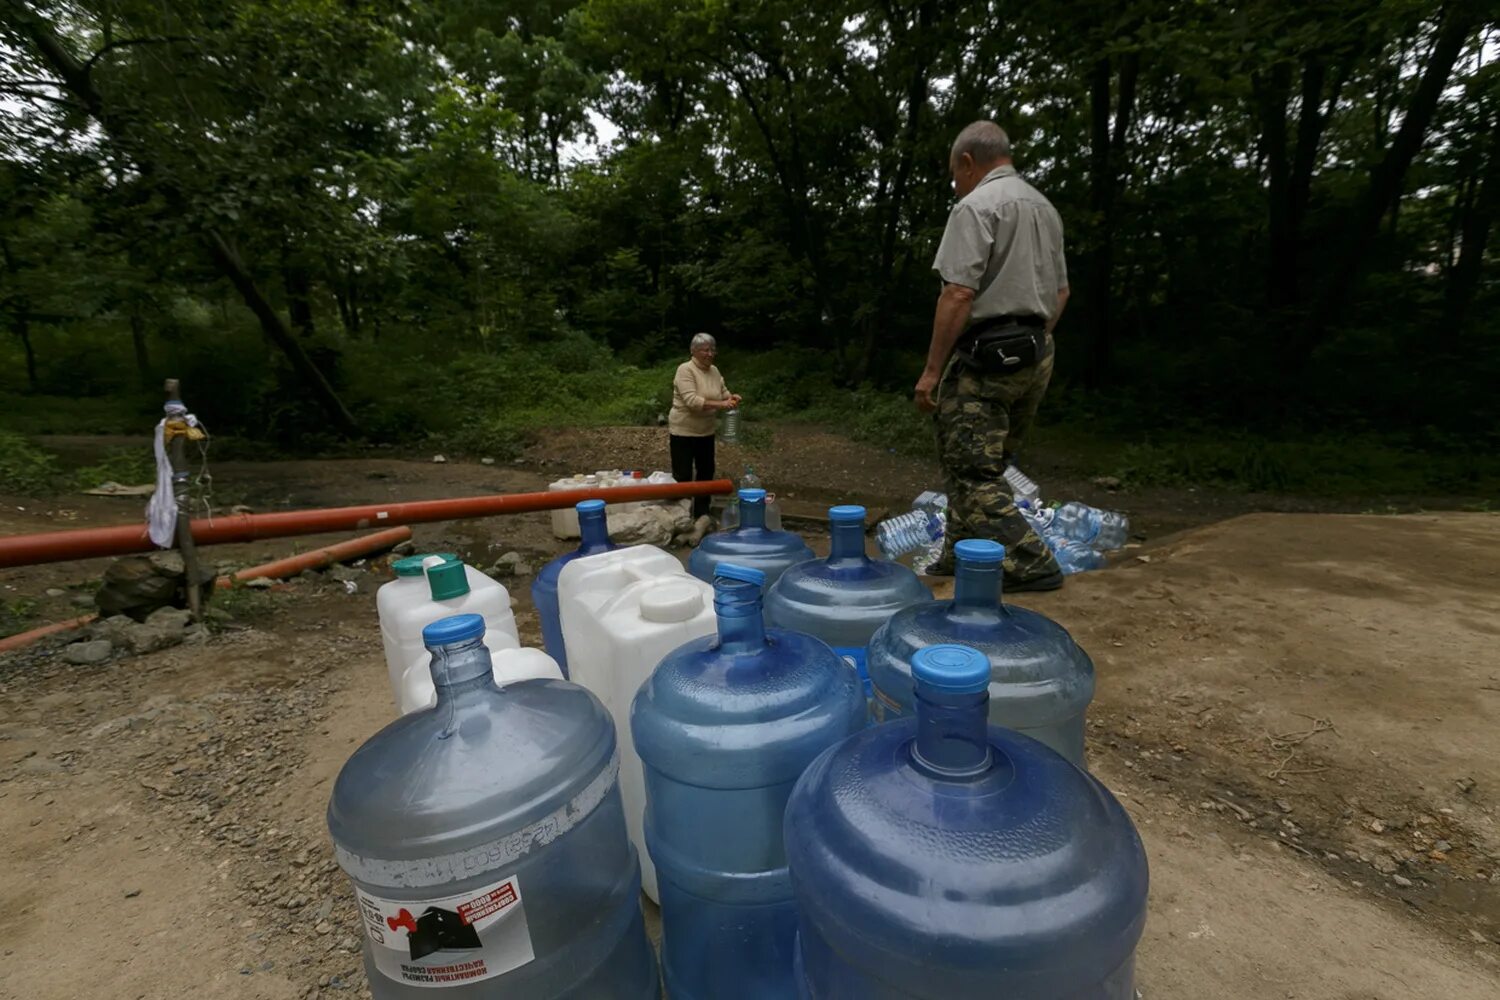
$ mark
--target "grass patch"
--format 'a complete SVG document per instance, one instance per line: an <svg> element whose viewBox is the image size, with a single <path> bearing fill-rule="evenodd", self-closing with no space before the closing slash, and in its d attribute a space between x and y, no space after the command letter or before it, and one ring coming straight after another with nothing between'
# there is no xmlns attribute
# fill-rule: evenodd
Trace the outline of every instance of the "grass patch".
<svg viewBox="0 0 1500 1000"><path fill-rule="evenodd" d="M12 600L0 600L0 639L28 630L36 620L37 601L27 598L17 598Z"/></svg>
<svg viewBox="0 0 1500 1000"><path fill-rule="evenodd" d="M79 468L73 475L74 485L80 489L91 489L105 482L114 482L123 485L138 485L154 483L156 478L156 468L153 454L143 447L113 449L97 463Z"/></svg>

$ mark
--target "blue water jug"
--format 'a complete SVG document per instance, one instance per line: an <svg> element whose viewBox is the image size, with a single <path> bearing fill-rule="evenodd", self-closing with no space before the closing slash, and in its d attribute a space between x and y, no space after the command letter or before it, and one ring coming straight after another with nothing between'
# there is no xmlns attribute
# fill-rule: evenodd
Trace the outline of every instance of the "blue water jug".
<svg viewBox="0 0 1500 1000"><path fill-rule="evenodd" d="M864 535L865 507L843 504L829 509L831 547L828 559L806 561L789 568L775 584L766 598L767 621L775 627L804 632L822 639L855 666L868 695L871 691L866 663L866 648L875 631L896 612L919 601L931 600L932 594L911 569L893 562L868 558Z"/></svg>
<svg viewBox="0 0 1500 1000"><path fill-rule="evenodd" d="M726 562L757 569L765 574L767 586L773 585L786 569L793 565L814 558L813 552L797 534L791 532L769 530L766 526L766 490L758 488L747 488L738 490L740 524L732 530L718 531L705 537L690 556L688 566L693 575L707 582L713 582L715 567Z"/></svg>
<svg viewBox="0 0 1500 1000"><path fill-rule="evenodd" d="M805 767L823 751L865 725L866 707L855 676L824 642L806 635L763 627L761 572L721 563L714 581L718 634L689 642L666 656L637 694L631 710L631 731L646 772L645 840L657 871L662 921L662 961L671 1000L773 1000L793 996L792 959L795 919L782 837L782 818L788 795Z"/></svg>
<svg viewBox="0 0 1500 1000"><path fill-rule="evenodd" d="M365 931L364 964L375 1000L430 1000L437 985L451 1000L558 1000L567 996L656 1000L660 983L639 903L640 869L628 840L617 781L618 761L614 727L604 705L582 688L561 680L524 680L499 689L494 682L482 616L467 613L438 620L423 631L438 702L389 724L355 751L336 779L326 815L338 863L353 882Z"/></svg>
<svg viewBox="0 0 1500 1000"><path fill-rule="evenodd" d="M786 810L785 840L798 909L797 997L820 1000L1134 1000L1134 954L1146 917L1148 874L1144 848L1126 812L1102 785L1042 743L986 723L991 667L985 654L960 645L927 646L915 655L916 715L866 729L819 757L799 781Z"/></svg>
<svg viewBox="0 0 1500 1000"><path fill-rule="evenodd" d="M955 543L956 573L953 599L919 603L897 613L877 631L870 644L868 668L874 689L874 711L877 721L913 715L915 706L911 668L913 656L925 646L958 642L981 650L990 659L989 722L1034 737L1084 767L1085 713L1094 693L1094 668L1091 660L1063 627L1037 612L1001 602L1003 546L991 540L966 539Z"/></svg>
<svg viewBox="0 0 1500 1000"><path fill-rule="evenodd" d="M618 548L609 540L604 501L595 499L578 502L576 506L581 537L578 548L562 555L547 563L536 576L531 588L532 601L539 615L545 651L557 662L565 677L569 676L565 647L560 621L558 594L558 581L562 568L575 559Z"/></svg>

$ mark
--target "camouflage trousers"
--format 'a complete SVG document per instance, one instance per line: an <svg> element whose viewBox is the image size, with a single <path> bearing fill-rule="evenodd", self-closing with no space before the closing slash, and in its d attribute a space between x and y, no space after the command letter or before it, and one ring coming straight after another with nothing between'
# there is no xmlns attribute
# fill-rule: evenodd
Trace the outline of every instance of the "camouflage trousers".
<svg viewBox="0 0 1500 1000"><path fill-rule="evenodd" d="M1060 571L1050 549L1015 507L1012 489L1002 476L1008 459L1020 448L1033 423L1053 372L1053 355L1050 335L1044 357L1029 369L1017 373L983 374L958 356L951 357L940 382L934 418L949 507L944 553L930 572L945 576L954 572L953 543L966 538L989 538L1006 546L1005 579L1015 582L1047 577Z"/></svg>

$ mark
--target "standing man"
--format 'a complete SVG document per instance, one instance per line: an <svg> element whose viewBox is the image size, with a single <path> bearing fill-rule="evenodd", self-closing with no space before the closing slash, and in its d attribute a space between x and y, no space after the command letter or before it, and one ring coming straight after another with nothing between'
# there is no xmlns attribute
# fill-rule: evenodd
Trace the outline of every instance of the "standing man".
<svg viewBox="0 0 1500 1000"><path fill-rule="evenodd" d="M953 543L964 538L989 538L1006 545L1004 588L1010 592L1057 589L1064 579L1050 550L1019 512L1003 473L1033 422L1053 371L1053 329L1069 297L1060 217L1049 201L1016 173L1007 134L992 121L978 121L963 129L952 147L949 164L958 201L951 213L932 268L942 280L926 365L915 387L916 406L933 413L950 506L944 553L931 572L945 575L953 573Z"/></svg>

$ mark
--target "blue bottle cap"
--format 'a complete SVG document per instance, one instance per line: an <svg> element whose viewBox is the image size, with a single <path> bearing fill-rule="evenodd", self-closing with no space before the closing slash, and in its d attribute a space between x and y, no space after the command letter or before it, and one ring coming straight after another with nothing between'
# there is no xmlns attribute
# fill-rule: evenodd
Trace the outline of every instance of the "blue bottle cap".
<svg viewBox="0 0 1500 1000"><path fill-rule="evenodd" d="M743 502L763 502L767 495L766 490L759 488L743 488L738 491L738 497Z"/></svg>
<svg viewBox="0 0 1500 1000"><path fill-rule="evenodd" d="M749 583L759 587L764 587L766 577L764 572L757 569L726 563L721 563L715 569L715 579L723 579Z"/></svg>
<svg viewBox="0 0 1500 1000"><path fill-rule="evenodd" d="M424 627L422 634L424 645L428 647L444 646L467 641L482 637L485 632L485 621L481 615L472 613L445 617Z"/></svg>
<svg viewBox="0 0 1500 1000"><path fill-rule="evenodd" d="M976 694L987 690L990 679L990 665L988 657L978 650L960 644L934 644L918 650L912 658L912 676L917 683L943 694Z"/></svg>
<svg viewBox="0 0 1500 1000"><path fill-rule="evenodd" d="M1002 562L1006 551L1004 546L997 542L987 539L965 539L957 542L954 547L955 556L959 561L976 565L994 565Z"/></svg>
<svg viewBox="0 0 1500 1000"><path fill-rule="evenodd" d="M866 508L860 505L839 505L830 508L828 514L830 522L835 524L852 523L862 523L866 517Z"/></svg>
<svg viewBox="0 0 1500 1000"><path fill-rule="evenodd" d="M598 499L590 499L578 502L575 506L577 513L582 514L589 514L603 511L605 507L605 501Z"/></svg>

